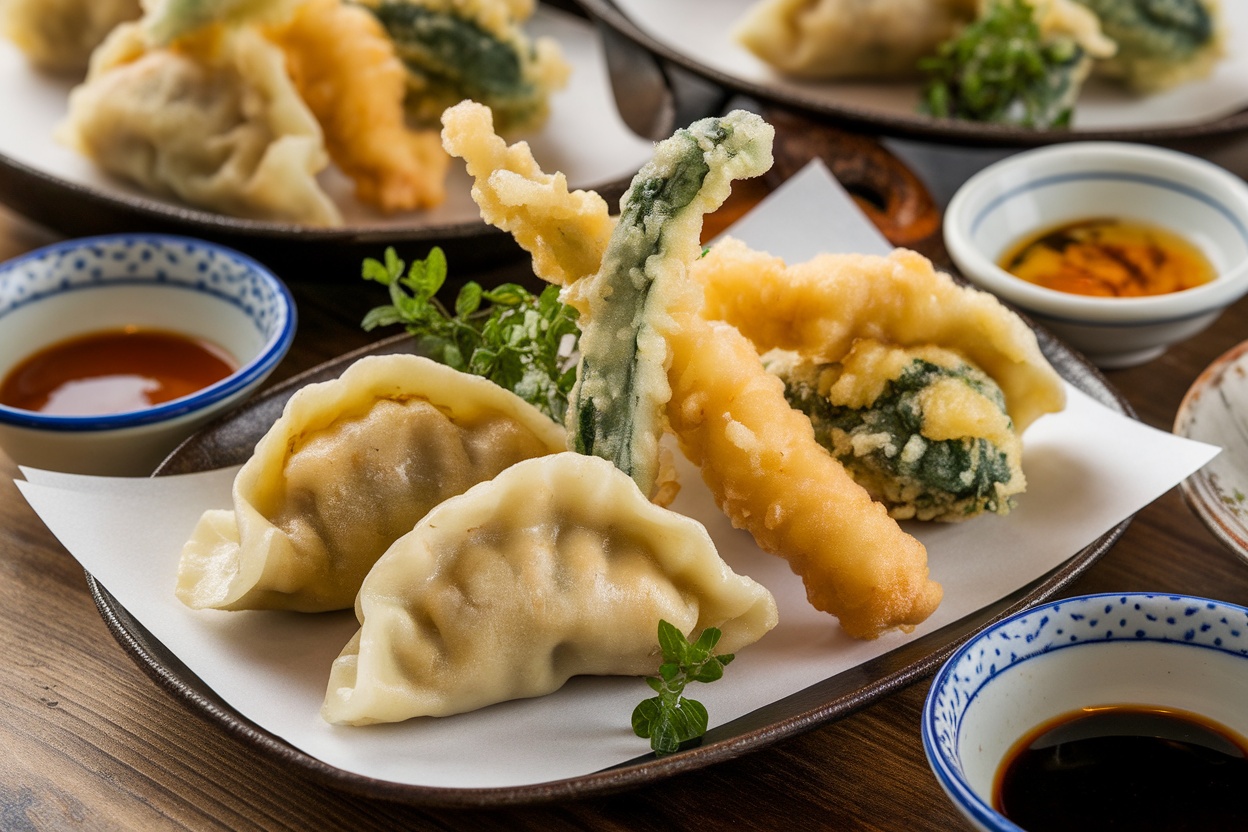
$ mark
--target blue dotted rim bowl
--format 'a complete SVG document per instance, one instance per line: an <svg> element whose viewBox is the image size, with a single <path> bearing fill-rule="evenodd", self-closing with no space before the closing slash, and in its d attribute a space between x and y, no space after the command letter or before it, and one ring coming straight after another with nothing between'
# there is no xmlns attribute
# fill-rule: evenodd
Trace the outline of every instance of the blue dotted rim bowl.
<svg viewBox="0 0 1248 832"><path fill-rule="evenodd" d="M1148 702L1162 688L1177 699L1192 696L1230 710L1206 716L1233 728L1231 715L1243 722L1240 686L1227 696L1228 684L1243 685L1248 674L1248 608L1194 596L1142 593L1109 593L1068 598L1033 607L1001 620L973 637L947 660L933 679L921 718L922 745L938 783L958 808L977 828L994 832L1020 832L1020 828L992 808L988 771L995 771L1005 753L985 752L985 760L971 759L986 743L984 731L998 729L986 742L1006 749L1046 719L1084 707L1105 704L1144 704L1205 712L1205 708L1184 701ZM1029 713L1028 695L1046 686L1079 705L1062 704L1046 715ZM1016 723L1007 729L989 717L976 726L975 708L1008 713ZM1125 651L1089 649L1111 643L1123 644ZM986 696L997 701L994 706L978 701ZM1107 695L1110 701L1093 701L1098 693ZM1088 681L1099 675L1105 681Z"/></svg>
<svg viewBox="0 0 1248 832"><path fill-rule="evenodd" d="M43 414L0 405L0 422L27 428L74 432L104 431L163 422L206 408L239 393L272 371L289 350L294 338L297 316L294 300L285 284L263 265L238 251L196 238L153 233L124 233L74 239L40 248L0 265L0 319L16 310L52 296L104 287L160 285L201 293L237 308L251 320L263 341L261 349L227 378L189 395L137 411L105 415L77 416Z"/></svg>

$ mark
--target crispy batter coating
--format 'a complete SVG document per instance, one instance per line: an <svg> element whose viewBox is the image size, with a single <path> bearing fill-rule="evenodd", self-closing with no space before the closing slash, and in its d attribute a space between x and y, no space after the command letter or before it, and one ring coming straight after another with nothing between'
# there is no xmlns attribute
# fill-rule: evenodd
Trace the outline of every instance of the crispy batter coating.
<svg viewBox="0 0 1248 832"><path fill-rule="evenodd" d="M915 252L899 249L885 257L855 254L822 254L804 263L788 265L779 257L751 250L739 240L725 239L692 265L689 273L706 288L706 317L735 325L763 352L773 349L789 349L818 362L841 361L857 339L867 338L899 346L938 346L958 352L993 378L1002 389L1014 427L1021 434L1038 416L1063 409L1066 391L1059 375L1041 354L1034 332L991 294L956 284L951 277L935 270L930 261Z"/></svg>
<svg viewBox="0 0 1248 832"><path fill-rule="evenodd" d="M672 312L655 326L668 343L670 397L665 410L685 454L699 466L717 501L736 526L749 530L762 549L784 557L805 583L812 605L837 616L847 634L871 639L892 628L909 629L926 618L940 602L941 586L930 580L924 546L901 529L882 505L875 502L816 441L809 419L788 407L780 380L766 371L755 347L732 326L708 321L702 314L702 290L694 280L670 281L667 306ZM563 177L543 174L523 145L507 147L473 105L462 104L444 114L444 143L451 155L465 155L477 183L473 193L486 220L510 232L533 256L536 275L578 293L577 279L596 273L606 247L606 236L577 236L577 228L598 229L603 222L604 203L568 193Z"/></svg>
<svg viewBox="0 0 1248 832"><path fill-rule="evenodd" d="M753 345L733 326L707 320L697 312L698 294L692 292L667 339L673 356L669 379L672 391L667 418L679 438L681 449L700 469L721 508L737 527L747 529L762 549L785 558L804 583L810 604L837 617L845 632L857 638L873 638L893 628L910 629L932 614L942 598L941 586L929 578L925 547L890 518L884 504L875 502L816 441L809 418L788 406L780 379L765 370Z"/></svg>
<svg viewBox="0 0 1248 832"><path fill-rule="evenodd" d="M301 95L322 125L331 158L355 182L357 199L390 212L428 208L440 204L445 199L445 177L449 162L436 131L413 131L405 125L406 73L381 25L366 9L332 0L310 0L299 7L292 19L269 33L287 55L288 70Z"/></svg>
<svg viewBox="0 0 1248 832"><path fill-rule="evenodd" d="M485 221L512 234L518 244L532 256L535 275L557 286L566 286L598 271L614 226L606 201L593 191L569 191L564 173L544 174L534 159L527 143L522 141L509 146L495 132L490 108L467 100L443 112L442 139L447 152L466 161L468 173L474 178L472 194Z"/></svg>
<svg viewBox="0 0 1248 832"><path fill-rule="evenodd" d="M784 382L787 401L810 418L817 439L875 499L885 504L893 518L960 522L988 511L1006 515L1027 485L1021 466L1023 445L1005 409L1004 395L992 379L955 352L937 346L901 347L861 338L840 362L819 364L788 351L771 351L764 356L764 365Z"/></svg>

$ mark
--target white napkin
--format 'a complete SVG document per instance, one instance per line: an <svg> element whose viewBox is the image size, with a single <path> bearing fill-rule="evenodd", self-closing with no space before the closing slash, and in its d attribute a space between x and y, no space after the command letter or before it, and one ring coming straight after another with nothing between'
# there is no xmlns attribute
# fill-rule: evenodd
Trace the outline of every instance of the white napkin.
<svg viewBox="0 0 1248 832"><path fill-rule="evenodd" d="M203 509L229 506L233 469L157 479L100 478L25 469L18 487L58 539L125 609L241 715L317 759L347 772L399 783L433 787L477 788L518 786L578 777L647 753L648 743L631 734L631 709L651 692L638 678L578 678L550 696L502 704L464 715L361 728L329 726L318 716L330 664L357 627L352 614L191 611L173 597L180 548ZM963 524L907 526L927 546L933 577L944 584L945 598L937 612L911 635L893 633L871 642L854 641L806 603L802 585L782 560L760 552L747 534L730 526L690 465L681 469L682 491L673 508L704 522L729 565L766 585L777 597L781 623L759 643L740 652L721 682L691 692L708 707L714 727L866 661L990 604L1052 570L1207 462L1218 449L1146 427L1070 388L1068 408L1039 420L1026 432L1024 464L1030 486L1009 517L986 516ZM822 250L879 251L889 247L821 164L813 164L781 188L731 230L734 236L795 262Z"/></svg>

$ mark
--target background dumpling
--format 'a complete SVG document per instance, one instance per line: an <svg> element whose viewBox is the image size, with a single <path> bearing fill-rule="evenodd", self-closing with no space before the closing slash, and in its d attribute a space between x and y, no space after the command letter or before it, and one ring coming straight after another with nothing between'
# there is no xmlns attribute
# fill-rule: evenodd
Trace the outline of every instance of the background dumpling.
<svg viewBox="0 0 1248 832"><path fill-rule="evenodd" d="M903 77L917 75L917 60L933 53L941 42L957 33L961 27L975 18L979 0L762 0L751 7L734 28L735 37L747 49L782 73L813 79Z"/></svg>
<svg viewBox="0 0 1248 832"><path fill-rule="evenodd" d="M328 226L341 224L341 214L315 177L330 164L320 127L287 75L282 50L251 29L240 29L173 48L150 49L139 22L120 25L94 54L87 79L70 93L68 117L59 130L59 137L94 160L103 169L155 193L178 198L192 205L238 217Z"/></svg>
<svg viewBox="0 0 1248 832"><path fill-rule="evenodd" d="M350 608L366 573L394 540L406 533L434 506L524 459L565 449L564 429L514 394L488 381L410 354L362 358L338 379L298 390L237 476L233 488L233 509L205 512L182 551L176 595L191 608L244 609L285 609L310 612Z"/></svg>
<svg viewBox="0 0 1248 832"><path fill-rule="evenodd" d="M92 51L103 42L107 35L119 24L137 19L143 13L138 0L0 0L0 30L17 45L36 67L54 72L79 75L86 73Z"/></svg>
<svg viewBox="0 0 1248 832"><path fill-rule="evenodd" d="M758 640L777 623L777 609L770 592L750 578L735 574L721 558L705 528L695 520L651 504L628 476L602 458L567 452L522 462L437 507L386 552L367 577L355 605L361 628L333 664L322 714L331 723L364 724L461 713L498 702L552 693L574 675L641 675L654 672L660 660L657 632L659 619L667 620L687 636L713 626L723 631L716 651L729 654Z"/></svg>

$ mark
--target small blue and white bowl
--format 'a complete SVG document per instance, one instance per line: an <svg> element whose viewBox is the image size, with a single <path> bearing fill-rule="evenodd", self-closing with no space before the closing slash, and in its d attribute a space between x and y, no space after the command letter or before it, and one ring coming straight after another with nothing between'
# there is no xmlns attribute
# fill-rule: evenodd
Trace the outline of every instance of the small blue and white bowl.
<svg viewBox="0 0 1248 832"><path fill-rule="evenodd" d="M1102 367L1115 368L1138 364L1159 356L1170 345L1201 332L1229 305L1248 292L1248 183L1223 168L1193 156L1160 147L1118 142L1071 142L1021 152L986 167L966 181L950 201L943 223L944 240L952 260L967 280L1009 302ZM1094 218L1116 218L1152 224L1179 234L1202 250L1218 274L1212 282L1179 292L1148 297L1114 298L1081 296L1038 286L1016 277L997 265L1002 257L1024 239L1068 223Z"/></svg>
<svg viewBox="0 0 1248 832"><path fill-rule="evenodd" d="M1046 722L1088 707L1133 705L1183 711L1204 717L1239 735L1248 737L1248 708L1243 707L1248 687L1248 608L1192 596L1130 593L1081 596L1036 606L988 627L960 648L939 670L928 693L922 717L922 743L935 777L955 805L977 829L993 832L1020 832L1020 828L993 807L994 778L1018 741Z"/></svg>
<svg viewBox="0 0 1248 832"><path fill-rule="evenodd" d="M238 368L230 376L187 396L131 412L94 416L51 415L0 405L0 447L17 464L51 470L131 477L150 474L170 451L197 428L241 402L267 378L288 351L295 333L296 311L289 291L277 277L253 259L223 246L191 238L154 234L118 234L72 240L47 246L0 265L0 379L31 354L60 341L97 331L133 326L175 332L215 344L235 358Z"/></svg>

